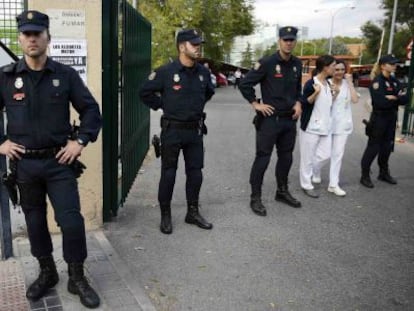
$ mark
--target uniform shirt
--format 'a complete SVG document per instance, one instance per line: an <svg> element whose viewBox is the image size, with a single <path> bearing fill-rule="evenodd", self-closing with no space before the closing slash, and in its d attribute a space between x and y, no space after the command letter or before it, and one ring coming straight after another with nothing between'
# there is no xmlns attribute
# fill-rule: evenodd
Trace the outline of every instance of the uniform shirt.
<svg viewBox="0 0 414 311"><path fill-rule="evenodd" d="M263 103L273 106L278 111L290 111L301 96L302 63L297 57L293 56L287 61L281 58L279 51L274 54L261 59L255 64L254 69L250 70L240 83L239 88L243 96L251 103L257 100L256 97L254 87L257 83L260 83Z"/></svg>
<svg viewBox="0 0 414 311"><path fill-rule="evenodd" d="M102 123L99 106L75 70L70 67L54 61L48 58L44 69L40 72L31 72L24 59L12 64L0 68L0 110L5 107L7 115L7 136L1 137L2 141L9 139L30 149L38 149L65 145L72 129L70 122L70 102L79 115L80 122L79 137L85 142L96 141Z"/></svg>
<svg viewBox="0 0 414 311"><path fill-rule="evenodd" d="M349 85L347 81L344 78L341 83L340 89L338 94L334 100L332 107L332 134L339 135L350 134L353 129L353 125L351 103L351 93ZM332 80L328 80L332 83Z"/></svg>
<svg viewBox="0 0 414 311"><path fill-rule="evenodd" d="M400 83L395 77L391 76L387 78L382 74L380 74L374 78L369 88L370 93L372 101L373 110L382 111L393 110L397 110L399 105L405 105L408 101L408 97L405 95L398 95L401 89ZM398 97L398 100L390 100L385 97L387 95L393 95Z"/></svg>
<svg viewBox="0 0 414 311"><path fill-rule="evenodd" d="M163 109L164 116L168 119L183 121L193 121L201 119L206 102L214 95L214 88L211 82L210 73L205 67L197 63L192 68L183 66L178 59L161 67L150 74L147 81L145 81L140 90L140 96L143 103L154 110Z"/></svg>
<svg viewBox="0 0 414 311"><path fill-rule="evenodd" d="M307 81L304 86L303 95L301 100L302 104L303 112L301 116L301 129L306 132L318 135L327 135L331 133L331 109L333 100L331 90L328 84L324 85L316 76ZM321 86L321 90L312 104L308 102L307 98L314 93L314 84L318 84Z"/></svg>

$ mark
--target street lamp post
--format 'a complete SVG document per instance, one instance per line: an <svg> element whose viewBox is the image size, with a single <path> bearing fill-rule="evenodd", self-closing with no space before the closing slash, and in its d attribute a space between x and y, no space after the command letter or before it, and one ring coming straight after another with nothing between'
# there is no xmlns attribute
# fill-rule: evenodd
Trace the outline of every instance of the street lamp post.
<svg viewBox="0 0 414 311"><path fill-rule="evenodd" d="M332 54L333 36L334 19L337 13L341 10L346 8L353 9L356 7L354 6L343 6L345 7L341 7L335 10L329 10L329 11L331 15L330 34L329 43L329 49L328 54ZM325 10L323 9L321 10L313 10L316 12L320 12Z"/></svg>

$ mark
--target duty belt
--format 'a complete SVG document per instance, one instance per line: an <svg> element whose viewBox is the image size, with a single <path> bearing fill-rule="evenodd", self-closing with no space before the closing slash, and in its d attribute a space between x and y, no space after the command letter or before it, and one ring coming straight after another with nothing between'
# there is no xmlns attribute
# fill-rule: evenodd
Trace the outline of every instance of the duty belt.
<svg viewBox="0 0 414 311"><path fill-rule="evenodd" d="M290 111L275 111L272 115L273 117L280 118L291 118L294 114L295 112L292 110L288 110Z"/></svg>
<svg viewBox="0 0 414 311"><path fill-rule="evenodd" d="M58 145L58 147L45 148L41 149L25 149L25 153L21 154L22 158L29 159L41 159L52 158L60 151L62 147Z"/></svg>
<svg viewBox="0 0 414 311"><path fill-rule="evenodd" d="M164 129L170 128L175 129L199 129L202 121L201 120L195 121L180 121L163 118L161 118L161 128Z"/></svg>

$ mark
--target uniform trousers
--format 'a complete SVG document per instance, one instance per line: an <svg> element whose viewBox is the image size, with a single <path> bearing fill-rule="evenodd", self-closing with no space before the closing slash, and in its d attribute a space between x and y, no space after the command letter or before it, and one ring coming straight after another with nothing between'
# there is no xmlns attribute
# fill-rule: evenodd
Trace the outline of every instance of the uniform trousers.
<svg viewBox="0 0 414 311"><path fill-rule="evenodd" d="M276 145L278 159L275 170L275 174L278 186L287 185L289 172L292 164L293 158L292 153L295 145L296 135L296 121L289 117L282 118L274 116L270 116L263 119L260 129L256 131L256 156L251 171L250 178L250 182L252 189L252 194L257 195L261 194L261 189L265 172L269 164L273 149Z"/></svg>
<svg viewBox="0 0 414 311"><path fill-rule="evenodd" d="M332 134L332 144L330 156L330 164L329 183L329 187L338 187L339 183L339 176L340 172L346 143L349 135L347 134ZM313 176L317 178L321 178L321 168L327 163L328 159L319 161L319 159L324 159L326 156L323 151L318 145L314 162L313 171Z"/></svg>
<svg viewBox="0 0 414 311"><path fill-rule="evenodd" d="M306 132L302 130L300 132L300 183L302 188L306 190L314 189L311 179L313 172L315 166L320 168L320 164L330 158L331 152L331 135L320 135ZM319 151L317 154L317 149Z"/></svg>
<svg viewBox="0 0 414 311"><path fill-rule="evenodd" d="M172 198L178 164L178 160L181 149L185 160L186 183L186 197L188 202L194 202L199 200L199 195L203 179L202 170L204 162L204 156L203 135L199 133L199 129L179 129L167 128L161 132L161 160L162 164L161 171L161 176L159 184L158 198L160 205L166 205L170 204Z"/></svg>
<svg viewBox="0 0 414 311"><path fill-rule="evenodd" d="M388 163L390 155L393 149L397 117L395 112L391 112L387 115L375 115L374 111L374 115L371 119L373 129L366 148L361 161L361 165L362 171L369 172L372 163L378 154L378 159L377 159L380 169L384 170L388 170Z"/></svg>
<svg viewBox="0 0 414 311"><path fill-rule="evenodd" d="M54 211L55 219L62 233L63 245L63 252L64 260L69 263L83 263L87 256L86 242L84 220L80 212L80 204L77 181L74 171L70 166L59 164L55 158L41 159L23 159L17 161L17 182L20 194L20 201L25 217L32 255L36 258L50 256L53 250L53 247L50 234L48 229L46 195L48 196Z"/></svg>

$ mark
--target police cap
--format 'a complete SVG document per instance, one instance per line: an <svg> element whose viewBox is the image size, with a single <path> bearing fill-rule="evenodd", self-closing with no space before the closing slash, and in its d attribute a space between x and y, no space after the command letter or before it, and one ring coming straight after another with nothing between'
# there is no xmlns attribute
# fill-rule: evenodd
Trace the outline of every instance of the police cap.
<svg viewBox="0 0 414 311"><path fill-rule="evenodd" d="M177 44L182 42L186 42L187 41L193 44L199 44L204 43L204 40L199 36L198 32L194 29L186 29L178 32L176 40Z"/></svg>
<svg viewBox="0 0 414 311"><path fill-rule="evenodd" d="M19 32L31 31L40 32L48 28L49 28L49 16L38 11L32 10L27 10L29 11L24 11L19 15L16 18L17 23Z"/></svg>
<svg viewBox="0 0 414 311"><path fill-rule="evenodd" d="M395 64L399 62L399 59L397 58L392 54L388 54L383 56L379 59L379 64Z"/></svg>
<svg viewBox="0 0 414 311"><path fill-rule="evenodd" d="M298 30L296 27L291 26L287 26L285 27L281 27L279 30L279 38L282 39L291 39L296 40L296 37Z"/></svg>

